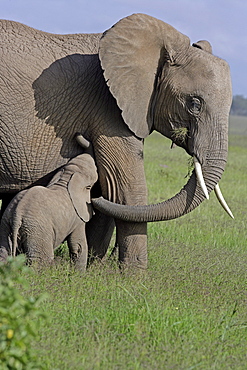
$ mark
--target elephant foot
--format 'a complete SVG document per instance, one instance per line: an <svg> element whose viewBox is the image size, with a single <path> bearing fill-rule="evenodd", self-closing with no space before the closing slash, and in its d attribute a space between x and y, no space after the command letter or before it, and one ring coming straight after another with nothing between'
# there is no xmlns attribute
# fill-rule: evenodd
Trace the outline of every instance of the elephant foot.
<svg viewBox="0 0 247 370"><path fill-rule="evenodd" d="M119 261L119 265L121 272L135 272L146 271L147 269L147 261L141 260L138 259L138 258L135 260L130 260L126 259L123 261Z"/></svg>
<svg viewBox="0 0 247 370"><path fill-rule="evenodd" d="M148 263L147 258L147 254L143 255L132 255L131 257L125 256L124 257L119 255L119 262L120 268L122 271L131 270L138 270L136 269L146 270L147 268Z"/></svg>
<svg viewBox="0 0 247 370"><path fill-rule="evenodd" d="M121 270L134 270L138 269L145 270L147 269L148 256L147 258L147 223L136 224L138 223L129 223L117 222L117 238L116 242L119 249L119 259Z"/></svg>

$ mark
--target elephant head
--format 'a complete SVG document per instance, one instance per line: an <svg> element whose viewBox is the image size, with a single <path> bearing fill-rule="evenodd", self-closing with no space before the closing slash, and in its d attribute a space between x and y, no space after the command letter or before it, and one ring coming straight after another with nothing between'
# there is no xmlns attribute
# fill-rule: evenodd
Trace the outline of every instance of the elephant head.
<svg viewBox="0 0 247 370"><path fill-rule="evenodd" d="M93 157L88 153L84 153L72 159L68 163L64 168L64 172L62 177L66 179L69 175L69 179L67 185L68 193L77 214L84 222L88 222L92 218L93 214L93 208L91 202L91 191L92 187L98 178L97 169ZM78 137L76 141L79 141Z"/></svg>
<svg viewBox="0 0 247 370"><path fill-rule="evenodd" d="M66 188L74 208L79 218L85 222L87 222L93 217L94 213L91 201L91 190L98 178L97 170L93 156L93 150L91 144L80 134L76 134L76 140L85 150L85 152L73 158L55 174L48 186L48 187L52 187L55 183Z"/></svg>
<svg viewBox="0 0 247 370"><path fill-rule="evenodd" d="M101 198L93 201L94 206L103 212L128 221L143 222L174 219L191 211L203 201L214 188L223 205L227 208L219 189L218 183L223 173L227 158L228 144L228 119L232 96L231 91L231 82L228 64L223 60L213 55L211 45L206 41L200 41L191 45L189 38L162 21L143 14L135 14L121 20L109 30L104 33L100 42L99 55L105 78L110 90L122 112L123 119L133 133L140 138L145 138L154 130L159 132L187 151L194 159L195 169L187 183L181 191L172 198L156 205L131 207L113 204Z"/></svg>

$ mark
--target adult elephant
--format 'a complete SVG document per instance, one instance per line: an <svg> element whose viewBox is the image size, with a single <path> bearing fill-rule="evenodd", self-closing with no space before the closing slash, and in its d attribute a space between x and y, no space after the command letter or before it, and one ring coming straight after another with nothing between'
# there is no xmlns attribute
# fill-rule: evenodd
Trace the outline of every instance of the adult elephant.
<svg viewBox="0 0 247 370"><path fill-rule="evenodd" d="M162 216L155 219L169 219L181 216L197 207L219 182L227 159L227 138L228 118L231 101L231 86L229 68L226 62L212 55L210 43L204 41L191 45L189 38L162 21L143 14L134 14L121 20L103 34L56 35L45 33L11 21L1 21L1 58L0 99L1 105L0 183L4 207L10 194L34 184L46 184L54 171L80 152L73 139L77 131L93 143L102 195L112 202L130 205L144 205L148 202L143 162L143 140L155 129L186 150L195 159L199 181L193 173L185 188L172 199L162 204ZM119 247L119 260L124 264L147 268L147 252L146 219L138 217L132 222L116 220L116 242ZM100 256L104 255L113 227L112 218L99 213L88 227L88 244Z"/></svg>

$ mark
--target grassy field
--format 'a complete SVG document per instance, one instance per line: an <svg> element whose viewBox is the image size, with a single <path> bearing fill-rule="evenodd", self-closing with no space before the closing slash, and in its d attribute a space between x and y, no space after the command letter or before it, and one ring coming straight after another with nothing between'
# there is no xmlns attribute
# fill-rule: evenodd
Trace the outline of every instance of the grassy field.
<svg viewBox="0 0 247 370"><path fill-rule="evenodd" d="M28 278L30 285L24 294L36 296L43 292L48 292L48 296L40 306L49 317L40 321L39 339L33 345L46 369L57 370L95 370L184 369L188 370L197 369L246 369L247 359L247 203L246 189L247 179L246 164L247 160L247 118L231 118L228 163L220 184L223 193L235 217L234 221L224 212L217 202L214 194L197 209L190 214L176 220L148 225L148 241L149 267L146 272L133 274L120 274L115 260L108 260L104 263L91 266L85 275L81 276L69 269L66 258L61 260L54 268L32 273ZM174 195L187 180L188 166L188 156L180 148L170 149L170 142L154 132L145 142L145 160L150 202L156 202Z"/></svg>

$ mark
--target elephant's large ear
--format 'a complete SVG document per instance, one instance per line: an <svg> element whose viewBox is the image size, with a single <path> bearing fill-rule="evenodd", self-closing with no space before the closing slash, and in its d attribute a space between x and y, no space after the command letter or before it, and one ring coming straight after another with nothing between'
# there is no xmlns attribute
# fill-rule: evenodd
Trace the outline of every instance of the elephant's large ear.
<svg viewBox="0 0 247 370"><path fill-rule="evenodd" d="M105 79L122 112L123 119L129 127L138 137L143 138L149 135L153 123L151 117L148 117L148 111L151 97L154 87L154 83L158 67L160 63L165 64L164 55L171 61L175 59L177 54L182 53L184 48L189 48L190 42L188 37L182 34L169 25L160 20L144 14L134 14L121 20L110 29L104 33L100 42L99 56L104 73Z"/></svg>
<svg viewBox="0 0 247 370"><path fill-rule="evenodd" d="M81 173L75 172L71 177L69 182L68 185L68 192L70 196L72 203L77 214L84 222L87 222L92 218L93 214L93 208L91 203L90 190L87 186L88 185L85 180L85 177L80 174Z"/></svg>

